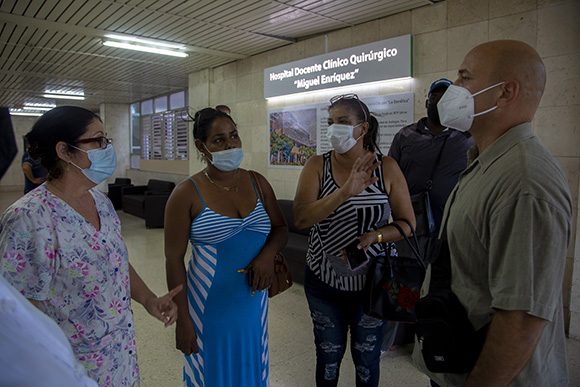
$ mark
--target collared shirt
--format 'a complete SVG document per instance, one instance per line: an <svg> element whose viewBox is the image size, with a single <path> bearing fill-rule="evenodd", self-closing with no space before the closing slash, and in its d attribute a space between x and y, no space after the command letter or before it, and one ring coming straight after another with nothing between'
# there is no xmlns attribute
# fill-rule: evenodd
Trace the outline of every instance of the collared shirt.
<svg viewBox="0 0 580 387"><path fill-rule="evenodd" d="M447 204L444 217L451 256L452 278L452 289L466 309L470 320L476 330L491 322L495 309L524 311L547 322L530 360L513 382L511 386L566 386L568 381L566 360L562 297L562 285L566 254L571 232L572 204L567 182L564 174L553 157L533 134L530 122L512 128L474 159L462 175ZM443 385L463 385L466 375L436 374L434 378Z"/></svg>
<svg viewBox="0 0 580 387"><path fill-rule="evenodd" d="M433 133L426 125L427 119L423 118L417 122L402 128L395 136L388 155L395 159L399 165L407 181L410 194L414 195L425 191L427 182L433 173L434 164L441 149L442 153L439 163L434 171L432 188L430 195L432 209L438 226L440 223L447 198L457 182L461 173L467 167L467 152L474 144L470 134L461 132L454 129L448 129L438 134Z"/></svg>

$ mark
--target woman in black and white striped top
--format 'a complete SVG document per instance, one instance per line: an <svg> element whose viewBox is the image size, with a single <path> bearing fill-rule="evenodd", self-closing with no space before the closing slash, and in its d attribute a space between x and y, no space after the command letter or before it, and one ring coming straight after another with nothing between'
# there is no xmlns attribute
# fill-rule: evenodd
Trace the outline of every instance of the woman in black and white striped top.
<svg viewBox="0 0 580 387"><path fill-rule="evenodd" d="M362 292L365 280L367 263L354 270L344 256L344 248L354 242L364 253L368 262L385 251L381 242L391 242L401 238L395 227L387 227L392 210L394 219L408 219L413 225L415 220L405 179L396 162L392 159L381 154L377 147L378 122L370 113L367 106L354 94L333 97L329 110L329 123L328 134L333 150L323 155L315 156L308 160L301 174L294 202L294 218L296 227L301 228L311 227L305 281L305 290L313 320L317 357L316 380L318 386L336 386L338 382L339 367L346 348L347 334L350 327L352 356L355 364L357 386L378 386L380 349L385 328L383 322L366 315L362 311ZM410 234L411 230L405 222L394 220Z"/></svg>

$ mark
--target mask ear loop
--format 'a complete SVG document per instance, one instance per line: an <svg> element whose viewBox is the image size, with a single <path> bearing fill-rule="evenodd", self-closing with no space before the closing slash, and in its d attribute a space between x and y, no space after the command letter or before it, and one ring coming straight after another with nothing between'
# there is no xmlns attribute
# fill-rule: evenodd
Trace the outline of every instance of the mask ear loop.
<svg viewBox="0 0 580 387"><path fill-rule="evenodd" d="M358 144L358 141L362 138L363 138L366 133L361 134L358 138L355 139L355 140ZM365 122L360 122L360 123L354 126L353 125L353 129L363 124Z"/></svg>
<svg viewBox="0 0 580 387"><path fill-rule="evenodd" d="M66 144L69 146L85 153L88 155L88 151L82 149L75 146L71 144ZM82 168L73 162L71 161L65 161L69 164L71 164L81 171L84 169ZM89 160L91 163L92 166L92 162L89 158ZM90 166L89 167L90 169Z"/></svg>
<svg viewBox="0 0 580 387"><path fill-rule="evenodd" d="M88 154L88 151L82 149L70 144L67 144L70 146L74 148L87 154Z"/></svg>
<svg viewBox="0 0 580 387"><path fill-rule="evenodd" d="M477 92L471 95L474 97L485 92L505 83L505 81L502 81ZM486 114L497 109L497 105L478 113L474 113L472 117L476 117L481 115Z"/></svg>
<svg viewBox="0 0 580 387"><path fill-rule="evenodd" d="M494 106L490 108L481 112L475 114L474 113L472 117L476 117L488 113L497 109L497 106Z"/></svg>
<svg viewBox="0 0 580 387"><path fill-rule="evenodd" d="M207 161L205 162L212 163L213 160L209 156L204 153L202 153L202 157ZM202 141L202 144L204 148L205 148L207 152L211 155L212 153Z"/></svg>
<svg viewBox="0 0 580 387"><path fill-rule="evenodd" d="M501 81L501 82L494 84L477 92L473 94L472 93L472 97L474 97L485 92L494 88L505 83L505 81Z"/></svg>

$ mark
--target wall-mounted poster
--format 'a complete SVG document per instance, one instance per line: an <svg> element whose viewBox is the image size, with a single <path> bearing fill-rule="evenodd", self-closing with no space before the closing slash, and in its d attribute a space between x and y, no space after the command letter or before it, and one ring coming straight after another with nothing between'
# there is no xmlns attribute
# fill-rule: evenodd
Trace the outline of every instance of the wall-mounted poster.
<svg viewBox="0 0 580 387"><path fill-rule="evenodd" d="M328 124L328 103L311 105L302 105L289 108L272 109L268 111L270 126L270 166L303 166L308 158L315 154L322 154L331 149L326 135ZM361 98L368 107L372 115L376 117L379 123L379 146L383 154L387 154L395 134L403 127L413 122L414 113L413 106L413 93L388 95Z"/></svg>
<svg viewBox="0 0 580 387"><path fill-rule="evenodd" d="M269 111L270 133L270 165L299 166L304 165L307 159L316 153L317 123L317 111L316 106L303 106L290 110Z"/></svg>

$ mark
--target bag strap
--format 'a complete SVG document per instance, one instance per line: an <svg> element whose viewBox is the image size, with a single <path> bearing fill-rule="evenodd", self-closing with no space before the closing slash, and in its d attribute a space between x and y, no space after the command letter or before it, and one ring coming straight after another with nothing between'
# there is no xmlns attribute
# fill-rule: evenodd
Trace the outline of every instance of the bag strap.
<svg viewBox="0 0 580 387"><path fill-rule="evenodd" d="M449 210L443 220L441 226L440 236L437 240L438 244L438 249L434 252L436 257L431 263L431 278L429 288L430 293L436 290L451 290L451 274L452 276L451 267L449 243L446 236L447 230L447 223L449 216ZM448 198L448 202L450 203L449 208L453 205L457 192L457 187L455 187Z"/></svg>
<svg viewBox="0 0 580 387"><path fill-rule="evenodd" d="M432 187L433 180L434 174L440 161L442 154L444 148L445 148L447 140L451 134L450 132L445 138L443 142L443 144L439 150L438 156L437 157L433 165L433 167L429 178L426 184L426 191L430 191Z"/></svg>
<svg viewBox="0 0 580 387"><path fill-rule="evenodd" d="M264 197L263 192L260 185L258 178L257 180L256 172L252 170L249 170L249 172L254 184L254 187L260 199L265 206L264 200Z"/></svg>
<svg viewBox="0 0 580 387"><path fill-rule="evenodd" d="M424 269L426 269L425 265L423 261L423 258L420 252L418 241L413 227L409 221L405 219L399 219L403 221L408 224L412 231L412 240L407 236L401 226L394 222L388 225L395 227L399 232L406 242L411 249L417 260Z"/></svg>
<svg viewBox="0 0 580 387"><path fill-rule="evenodd" d="M440 242L438 251L436 253L437 258L431 263L431 277L429 287L429 293L434 293L438 291L444 291L451 290L451 271L450 254L448 242L444 237Z"/></svg>
<svg viewBox="0 0 580 387"><path fill-rule="evenodd" d="M418 241L415 230L413 226L410 222L410 221L405 218L400 218L402 219L395 219L398 221L402 221L408 225L411 230L414 246L412 245L410 240L408 240L408 238L402 229L399 225L393 222L394 227L396 227L399 232L403 237L405 239L407 239L410 246L415 248L415 253L419 259L420 258L422 261L422 257L423 258L419 252L420 250Z"/></svg>

